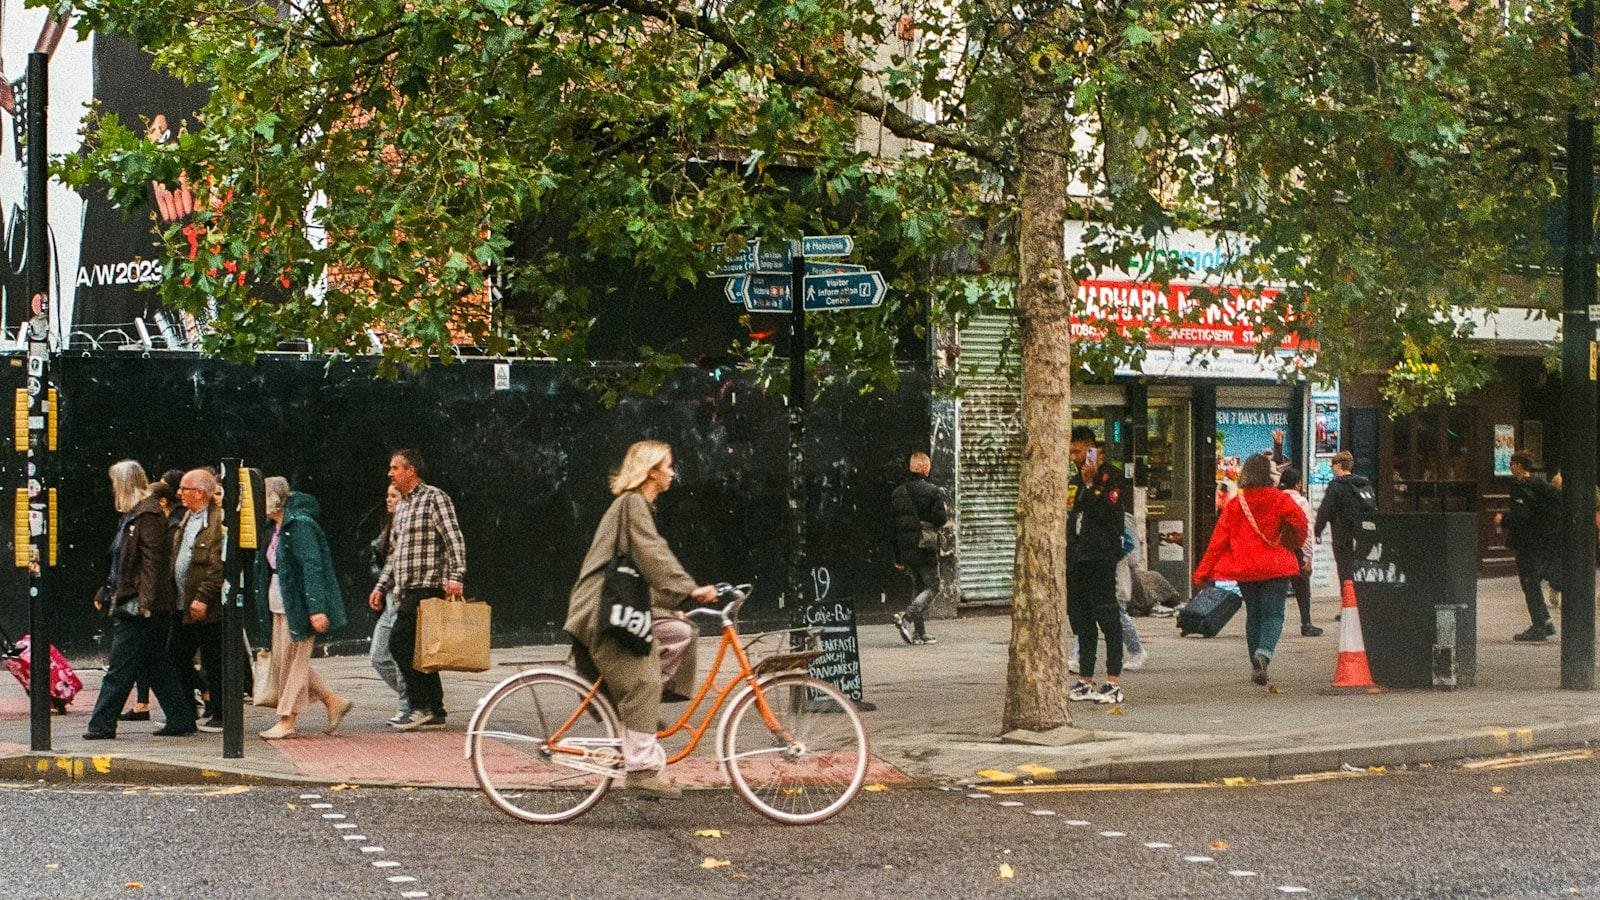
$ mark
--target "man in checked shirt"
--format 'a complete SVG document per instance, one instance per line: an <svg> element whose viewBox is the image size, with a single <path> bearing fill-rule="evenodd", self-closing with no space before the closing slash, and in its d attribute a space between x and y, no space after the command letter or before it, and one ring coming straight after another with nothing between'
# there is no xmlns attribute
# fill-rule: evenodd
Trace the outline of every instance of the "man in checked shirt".
<svg viewBox="0 0 1600 900"><path fill-rule="evenodd" d="M398 730L443 730L447 722L439 673L419 673L412 666L416 638L418 607L423 598L444 596L453 600L462 600L466 562L464 542L451 499L442 489L423 483L420 472L424 464L421 456L416 450L404 449L393 452L388 469L389 480L402 496L392 516L391 549L368 603L373 610L382 610L387 591L397 590L400 608L391 635L391 651L406 684L407 695L414 710L409 719L391 724Z"/></svg>

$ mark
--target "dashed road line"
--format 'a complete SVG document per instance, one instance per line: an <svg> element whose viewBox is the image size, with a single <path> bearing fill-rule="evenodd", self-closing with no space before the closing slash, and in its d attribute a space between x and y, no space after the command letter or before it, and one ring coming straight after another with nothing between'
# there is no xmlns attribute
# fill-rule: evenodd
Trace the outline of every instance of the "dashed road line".
<svg viewBox="0 0 1600 900"><path fill-rule="evenodd" d="M369 859L371 868L383 873L388 883L398 888L407 888L399 892L399 896L408 900L418 900L430 897L429 892L418 887L416 876L394 871L402 868L402 862L394 859L370 859L370 857L387 853L387 849L377 844L366 844L370 839L367 835L359 833L359 825L349 821L347 813L334 811L336 805L331 802L315 802L308 804L309 809L321 820L331 825L335 833L348 846L355 847L362 856ZM323 801L322 795L317 793L304 793L299 795L300 800Z"/></svg>

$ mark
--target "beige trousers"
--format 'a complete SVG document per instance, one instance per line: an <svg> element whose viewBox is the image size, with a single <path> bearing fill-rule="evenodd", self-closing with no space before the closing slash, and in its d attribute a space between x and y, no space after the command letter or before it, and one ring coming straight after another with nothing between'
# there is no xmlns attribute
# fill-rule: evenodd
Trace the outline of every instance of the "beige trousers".
<svg viewBox="0 0 1600 900"><path fill-rule="evenodd" d="M278 697L277 712L280 718L293 718L303 713L312 699L324 703L335 696L311 665L311 655L315 638L293 641L284 614L272 613L272 646L268 679L270 684L269 695Z"/></svg>

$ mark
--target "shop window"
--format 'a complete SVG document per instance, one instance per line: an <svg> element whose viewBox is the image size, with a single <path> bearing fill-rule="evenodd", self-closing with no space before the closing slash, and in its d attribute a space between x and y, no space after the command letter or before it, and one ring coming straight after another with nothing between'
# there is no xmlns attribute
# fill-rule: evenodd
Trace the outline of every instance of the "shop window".
<svg viewBox="0 0 1600 900"><path fill-rule="evenodd" d="M1477 418L1476 409L1470 406L1420 411L1392 420L1389 427L1392 441L1391 470L1387 475L1387 498L1394 508L1447 510L1472 508L1476 494L1472 450Z"/></svg>

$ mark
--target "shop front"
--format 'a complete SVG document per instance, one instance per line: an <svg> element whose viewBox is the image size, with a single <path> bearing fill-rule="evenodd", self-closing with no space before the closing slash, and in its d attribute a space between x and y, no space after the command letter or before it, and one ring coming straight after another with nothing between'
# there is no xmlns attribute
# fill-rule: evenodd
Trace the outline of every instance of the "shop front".
<svg viewBox="0 0 1600 900"><path fill-rule="evenodd" d="M1122 465L1135 487L1135 517L1138 559L1186 594L1192 570L1203 552L1222 502L1235 491L1242 458L1267 451L1280 463L1293 463L1305 470L1308 459L1309 390L1290 362L1295 350L1259 359L1247 314L1224 311L1213 326L1168 333L1169 343L1149 345L1140 370L1124 366L1108 381L1073 385L1072 424L1090 426L1104 445L1107 459ZM959 583L963 602L1009 601L1014 554L1017 471L1022 445L1015 360L1004 357L1015 322L1007 310L970 321L960 334L959 464L957 478ZM1136 273L1120 272L1080 283L1073 328L1079 340L1092 340L1098 327L1149 328L1181 310L1193 285L1175 284L1164 289L1140 281ZM1186 231L1173 237L1173 251L1215 260L1225 252L1213 236ZM1082 228L1068 228L1068 255Z"/></svg>

